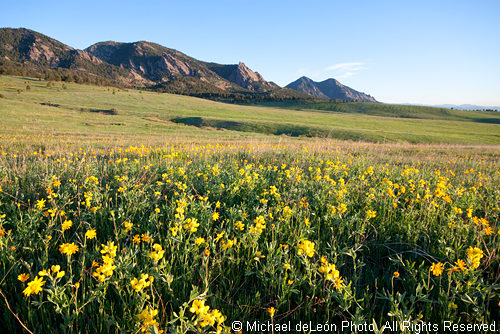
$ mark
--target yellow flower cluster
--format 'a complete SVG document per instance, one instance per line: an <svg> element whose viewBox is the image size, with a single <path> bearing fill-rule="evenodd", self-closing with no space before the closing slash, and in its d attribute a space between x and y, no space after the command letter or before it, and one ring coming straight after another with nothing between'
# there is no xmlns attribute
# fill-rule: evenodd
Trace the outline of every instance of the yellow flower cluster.
<svg viewBox="0 0 500 334"><path fill-rule="evenodd" d="M104 282L105 280L113 275L113 272L116 267L114 264L114 259L116 256L117 246L114 245L114 242L108 241L107 245L101 244L102 248L101 252L102 256L103 264L97 267L93 275L95 277L101 282Z"/></svg>
<svg viewBox="0 0 500 334"><path fill-rule="evenodd" d="M283 209L283 213L285 217L288 217L292 215L292 210L289 206L285 206Z"/></svg>
<svg viewBox="0 0 500 334"><path fill-rule="evenodd" d="M325 279L334 282L335 286L338 290L342 288L343 286L343 280L339 272L336 268L335 264L331 264L327 261L326 257L322 256L321 261L322 265L319 267L318 271L323 274L325 275Z"/></svg>
<svg viewBox="0 0 500 334"><path fill-rule="evenodd" d="M273 185L269 187L269 194L272 195L278 199L280 198L280 194L279 194L276 186Z"/></svg>
<svg viewBox="0 0 500 334"><path fill-rule="evenodd" d="M196 314L198 317L197 321L200 327L205 327L208 325L214 326L217 321L217 333L221 332L222 328L221 324L224 322L225 318L219 310L215 309L210 310L210 306L206 305L204 300L195 299L197 300L194 300L190 309L190 312Z"/></svg>
<svg viewBox="0 0 500 334"><path fill-rule="evenodd" d="M85 182L86 184L89 183L93 183L94 185L98 185L99 181L97 177L93 176L92 176L85 178Z"/></svg>
<svg viewBox="0 0 500 334"><path fill-rule="evenodd" d="M447 183L447 179L442 177L439 177L438 182L435 189L434 194L436 197L441 198L448 203L451 202L451 198L447 195L446 191L448 187L446 183Z"/></svg>
<svg viewBox="0 0 500 334"><path fill-rule="evenodd" d="M189 218L184 222L186 222L183 227L185 228L183 229L190 229L188 230L192 233L196 232L200 224L199 224L197 219L195 218Z"/></svg>
<svg viewBox="0 0 500 334"><path fill-rule="evenodd" d="M265 217L261 215L260 215L253 220L255 224L255 225L250 227L249 232L252 234L262 234L263 231L266 227Z"/></svg>
<svg viewBox="0 0 500 334"><path fill-rule="evenodd" d="M369 219L376 217L376 211L372 210L367 210L366 213L366 218Z"/></svg>
<svg viewBox="0 0 500 334"><path fill-rule="evenodd" d="M84 205L89 208L91 207L91 202L93 198L93 193L91 192L84 192L85 201L81 204Z"/></svg>
<svg viewBox="0 0 500 334"><path fill-rule="evenodd" d="M315 252L315 243L305 239L301 239L298 245L299 250L298 251L298 255L306 254L308 257L313 257Z"/></svg>
<svg viewBox="0 0 500 334"><path fill-rule="evenodd" d="M138 318L142 323L141 331L144 332L148 330L148 328L153 328L154 332L158 332L157 328L159 324L155 319L158 313L158 310L153 309L149 309L149 306L146 306L146 307L141 313L137 315Z"/></svg>
<svg viewBox="0 0 500 334"><path fill-rule="evenodd" d="M132 287L136 292L140 292L143 288L150 286L154 279L154 277L147 274L141 274L141 278L140 279L134 278L130 281Z"/></svg>
<svg viewBox="0 0 500 334"><path fill-rule="evenodd" d="M65 275L65 271L61 271L59 265L54 265L50 267L53 274L56 274L56 278L60 278L64 276Z"/></svg>
<svg viewBox="0 0 500 334"><path fill-rule="evenodd" d="M222 243L222 247L225 251L226 250L233 247L234 244L236 244L236 239L231 240L231 239L226 240L228 241L224 241L220 242Z"/></svg>
<svg viewBox="0 0 500 334"><path fill-rule="evenodd" d="M148 256L154 260L156 262L157 262L163 257L164 253L165 252L160 244L154 244L153 247L155 251L151 252L150 252Z"/></svg>
<svg viewBox="0 0 500 334"><path fill-rule="evenodd" d="M481 258L485 255L482 250L476 247L469 247L467 250L467 255L468 261L470 268L476 269L479 267ZM451 267L452 268L447 269L449 275L453 274L454 272L465 271L467 270L466 264L463 260L459 259L455 262L455 266ZM440 262L431 264L430 271L436 276L440 276L444 269L444 264Z"/></svg>
<svg viewBox="0 0 500 334"><path fill-rule="evenodd" d="M184 214L185 210L183 205L182 205L184 202L177 201L177 202L179 206L174 210L176 211L175 216L176 219L183 220L185 218Z"/></svg>
<svg viewBox="0 0 500 334"><path fill-rule="evenodd" d="M245 226L245 224L244 224L240 221L236 221L234 224L234 225L238 230L243 231Z"/></svg>
<svg viewBox="0 0 500 334"><path fill-rule="evenodd" d="M483 256L483 251L480 249L476 247L469 247L467 250L467 256L469 261L474 269L478 268L480 264L480 261Z"/></svg>

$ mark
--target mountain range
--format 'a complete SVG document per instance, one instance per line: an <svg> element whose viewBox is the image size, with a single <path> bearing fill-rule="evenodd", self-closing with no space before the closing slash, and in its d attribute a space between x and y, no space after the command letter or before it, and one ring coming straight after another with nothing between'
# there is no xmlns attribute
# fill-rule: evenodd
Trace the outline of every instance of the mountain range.
<svg viewBox="0 0 500 334"><path fill-rule="evenodd" d="M307 77L303 76L297 80L287 85L286 88L290 88L300 92L302 92L317 98L324 99L341 99L350 101L369 102L378 102L371 96L357 91L344 85L332 78L320 82L316 82Z"/></svg>
<svg viewBox="0 0 500 334"><path fill-rule="evenodd" d="M212 98L224 98L239 101L257 100L317 99L339 99L347 101L378 102L372 97L343 85L334 79L329 79L322 82L315 82L308 78L303 77L283 88L270 81L266 81L260 74L247 67L243 62L229 65L200 61L181 52L155 43L144 41L125 43L110 41L96 43L83 50L75 49L43 34L27 29L0 28L0 73L41 77L47 80L73 81L83 83L115 85L123 87L138 87L165 92Z"/></svg>

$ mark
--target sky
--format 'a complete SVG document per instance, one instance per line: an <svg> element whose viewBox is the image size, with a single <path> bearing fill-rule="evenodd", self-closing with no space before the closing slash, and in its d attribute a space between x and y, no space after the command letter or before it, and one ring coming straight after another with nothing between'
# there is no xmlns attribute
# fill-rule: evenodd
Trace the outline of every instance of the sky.
<svg viewBox="0 0 500 334"><path fill-rule="evenodd" d="M178 50L197 59L227 64L242 62L268 80L284 86L302 76L307 76L316 81L335 78L345 85L374 96L379 101L389 103L443 104L473 104L500 107L500 1L464 0L377 1L369 0L335 1L256 0L112 1L41 1L25 0L21 1L5 1L0 12L0 27L25 27L47 35L75 48L83 49L97 42L110 40L124 42L147 40Z"/></svg>

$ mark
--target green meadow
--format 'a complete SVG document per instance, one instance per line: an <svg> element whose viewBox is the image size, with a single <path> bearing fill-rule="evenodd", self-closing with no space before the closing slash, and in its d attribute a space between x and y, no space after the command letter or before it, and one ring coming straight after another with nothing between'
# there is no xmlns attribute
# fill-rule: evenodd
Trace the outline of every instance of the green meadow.
<svg viewBox="0 0 500 334"><path fill-rule="evenodd" d="M3 134L13 135L18 134L76 136L104 136L130 138L146 138L150 142L161 142L169 138L228 140L270 139L274 141L276 136L298 138L323 138L380 143L399 143L496 145L500 143L499 114L491 112L469 112L425 107L388 105L364 103L337 103L321 102L291 105L284 103L265 106L225 104L186 96L156 93L144 91L82 85L58 82L50 83L42 80L7 76L0 76L0 111L2 119L0 130Z"/></svg>

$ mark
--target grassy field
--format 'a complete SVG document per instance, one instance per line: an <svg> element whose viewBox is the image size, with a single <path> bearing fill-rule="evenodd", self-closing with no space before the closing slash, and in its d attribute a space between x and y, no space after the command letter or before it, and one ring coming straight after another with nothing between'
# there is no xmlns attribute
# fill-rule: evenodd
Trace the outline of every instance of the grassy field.
<svg viewBox="0 0 500 334"><path fill-rule="evenodd" d="M296 326L330 324L330 332L360 332L381 332L386 326L384 332L416 333L430 331L427 324L438 325L437 332L447 332L443 322L489 324L500 318L499 218L500 178L498 151L498 142L498 124L464 120L418 119L222 104L189 97L68 84L56 83L48 87L47 82L0 76L0 332L11 333L235 333L238 320L243 322L242 332L278 332L277 326L291 324L293 331L308 333L316 329Z"/></svg>
<svg viewBox="0 0 500 334"><path fill-rule="evenodd" d="M427 110L436 108L415 107L420 118L407 118L408 106L396 107L372 104L360 104L360 109L375 108L373 114L382 107L391 109L390 115L396 117L377 116L355 112L357 104L338 104L340 108L349 108L346 113L317 110L298 110L253 106L242 106L219 103L190 97L130 90L126 91L110 88L72 84L55 83L48 87L48 82L14 77L2 76L0 80L0 112L2 116L0 132L12 136L20 131L24 134L65 136L72 135L87 137L96 134L105 137L129 137L143 138L147 135L150 141L160 143L165 139L175 137L206 139L270 139L269 135L287 135L313 138L320 137L354 141L462 144L500 144L499 124L500 115L493 113L470 112L470 119L465 117L467 112L449 110L447 115L436 116ZM485 123L477 120L486 119Z"/></svg>
<svg viewBox="0 0 500 334"><path fill-rule="evenodd" d="M321 100L316 101L306 101L298 103L294 102L270 102L262 105L272 106L287 109L311 111L320 111L332 113L352 113L366 115L402 118L423 119L446 120L451 120L482 123L500 124L500 120L498 117L498 112L492 111L468 111L443 108L408 105L397 105L377 103L364 103L360 102L352 103L338 103Z"/></svg>

